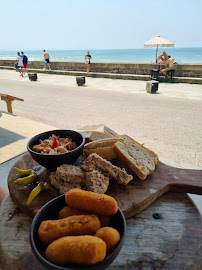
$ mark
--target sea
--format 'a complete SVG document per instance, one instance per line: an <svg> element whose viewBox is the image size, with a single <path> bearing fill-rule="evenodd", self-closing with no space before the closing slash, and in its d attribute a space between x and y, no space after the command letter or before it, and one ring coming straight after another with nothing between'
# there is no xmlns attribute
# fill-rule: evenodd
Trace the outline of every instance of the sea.
<svg viewBox="0 0 202 270"><path fill-rule="evenodd" d="M156 48L144 48L140 49L120 49L90 50L90 54L92 57L91 62L118 63L154 63L156 58ZM195 63L202 64L202 47L197 47L193 48L158 48L158 55L160 55L164 49L166 53L171 56L172 59L175 59L175 62L182 63ZM47 50L50 56L50 61L58 61L79 62L83 62L84 58L87 53L87 50ZM43 50L24 50L24 54L27 56L29 60L43 60ZM11 50L13 51L0 50L0 59L6 59L15 60L17 55L17 51Z"/></svg>

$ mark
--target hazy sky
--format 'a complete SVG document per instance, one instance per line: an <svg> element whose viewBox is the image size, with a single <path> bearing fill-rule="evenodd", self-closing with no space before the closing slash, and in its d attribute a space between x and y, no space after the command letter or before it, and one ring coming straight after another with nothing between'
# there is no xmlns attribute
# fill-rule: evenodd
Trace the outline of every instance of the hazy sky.
<svg viewBox="0 0 202 270"><path fill-rule="evenodd" d="M143 43L153 38L159 34L163 37L175 43L175 47L202 47L202 0L171 0L167 1L153 0L144 0L140 1L132 0L103 0L99 1L93 0L86 1L78 0L0 0L0 49L5 49L10 50L20 48L24 50L48 49L128 49L143 48Z"/></svg>

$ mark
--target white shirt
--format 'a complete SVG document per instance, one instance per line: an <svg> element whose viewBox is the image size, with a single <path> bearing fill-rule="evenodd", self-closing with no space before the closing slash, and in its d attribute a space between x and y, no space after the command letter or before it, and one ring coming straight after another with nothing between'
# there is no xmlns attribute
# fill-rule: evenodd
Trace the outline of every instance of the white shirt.
<svg viewBox="0 0 202 270"><path fill-rule="evenodd" d="M18 57L17 55L18 65L18 66L23 67L23 57L19 55Z"/></svg>

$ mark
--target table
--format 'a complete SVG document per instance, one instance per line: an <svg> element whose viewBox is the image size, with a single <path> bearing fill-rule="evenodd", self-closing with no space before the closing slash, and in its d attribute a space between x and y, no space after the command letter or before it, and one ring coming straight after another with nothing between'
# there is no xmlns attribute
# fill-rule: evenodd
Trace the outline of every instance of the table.
<svg viewBox="0 0 202 270"><path fill-rule="evenodd" d="M115 260L107 269L111 270L120 269L155 270L153 269L170 270L188 269L193 270L202 269L202 222L200 213L187 194L169 192L165 194L143 211L137 215L127 220L127 232L125 242L121 251ZM29 235L32 218L26 215L18 209L9 196L0 204L0 260L3 270L20 270L18 269L40 270L44 269L37 260L31 250L29 239Z"/></svg>

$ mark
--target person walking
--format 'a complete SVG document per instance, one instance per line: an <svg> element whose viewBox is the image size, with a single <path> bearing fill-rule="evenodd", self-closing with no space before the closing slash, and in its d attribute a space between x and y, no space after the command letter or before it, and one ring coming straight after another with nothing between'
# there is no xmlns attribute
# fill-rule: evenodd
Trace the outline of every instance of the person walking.
<svg viewBox="0 0 202 270"><path fill-rule="evenodd" d="M47 64L44 65L44 69L45 71L48 65L49 70L51 70L50 66L50 62L49 57L50 59L48 52L47 53L44 49L43 52L44 56L44 60Z"/></svg>
<svg viewBox="0 0 202 270"><path fill-rule="evenodd" d="M88 51L86 56L85 57L85 62L87 66L87 73L89 76L90 72L90 62L92 57L91 56L89 51Z"/></svg>
<svg viewBox="0 0 202 270"><path fill-rule="evenodd" d="M16 54L18 55L17 58L17 62L16 63L18 67L19 73L20 71L20 76L24 77L23 76L23 59L22 54L21 56L19 52Z"/></svg>
<svg viewBox="0 0 202 270"><path fill-rule="evenodd" d="M23 56L23 60L24 74L23 72L24 76L26 72L28 76L27 66L28 64L28 59L26 55L24 55L24 52L21 52L22 58Z"/></svg>

